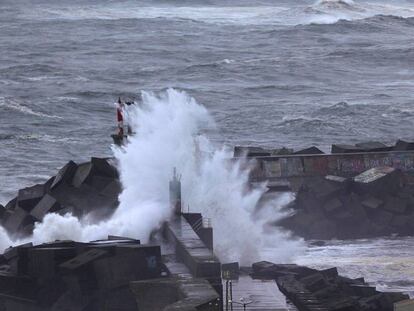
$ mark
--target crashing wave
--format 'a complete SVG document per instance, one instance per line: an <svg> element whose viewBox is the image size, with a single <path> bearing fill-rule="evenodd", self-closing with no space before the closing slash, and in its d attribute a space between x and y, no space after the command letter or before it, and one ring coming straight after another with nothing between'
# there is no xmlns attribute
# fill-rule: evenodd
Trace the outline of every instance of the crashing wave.
<svg viewBox="0 0 414 311"><path fill-rule="evenodd" d="M350 9L357 9L357 7L354 1L352 0L318 0L315 5L316 6L332 9L345 9L343 8Z"/></svg>

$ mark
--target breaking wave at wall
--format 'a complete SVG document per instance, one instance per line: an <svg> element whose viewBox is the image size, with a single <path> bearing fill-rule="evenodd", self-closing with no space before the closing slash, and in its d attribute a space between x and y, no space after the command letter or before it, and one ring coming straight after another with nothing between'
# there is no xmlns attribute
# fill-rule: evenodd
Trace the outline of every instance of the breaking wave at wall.
<svg viewBox="0 0 414 311"><path fill-rule="evenodd" d="M111 218L97 223L88 217L80 220L71 215L48 214L41 223L36 224L31 240L36 243L46 242L57 239L71 239L85 241L102 238L110 234L134 237L147 242L152 232L160 227L172 214L169 202L168 184L175 166L182 177L183 209L201 213L211 219L214 232L215 252L222 261L236 260L246 265L256 260L265 259L288 262L303 246L302 241L292 240L289 235L265 224L281 217L280 207L292 201L292 195L284 194L258 207L260 199L265 191L265 184L254 189L248 188L248 171L242 168L242 163L229 161L232 156L231 151L223 147L213 146L205 132L214 129L214 122L207 110L184 92L170 89L160 94L143 93L143 102L129 112L130 123L136 133L124 148L113 147L115 157L118 163L123 190L119 197L120 205ZM269 247L275 250L267 253L266 258L262 257L262 250Z"/></svg>

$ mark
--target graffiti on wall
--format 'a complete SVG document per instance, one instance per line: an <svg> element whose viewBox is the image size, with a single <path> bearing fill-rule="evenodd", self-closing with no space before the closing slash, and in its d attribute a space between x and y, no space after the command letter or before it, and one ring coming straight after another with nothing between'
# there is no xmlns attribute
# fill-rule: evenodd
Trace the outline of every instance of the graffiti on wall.
<svg viewBox="0 0 414 311"><path fill-rule="evenodd" d="M364 171L366 166L365 167L365 162L363 156L355 156L351 157L338 157L337 160L337 165L336 172L341 172L345 174L350 173L356 173Z"/></svg>
<svg viewBox="0 0 414 311"><path fill-rule="evenodd" d="M404 152L400 153L373 153L342 155L295 156L283 157L275 157L263 158L257 161L255 177L259 177L259 175L264 178L293 177L320 175L355 175L367 170L375 167L388 166L400 169L404 172L414 172L414 152Z"/></svg>

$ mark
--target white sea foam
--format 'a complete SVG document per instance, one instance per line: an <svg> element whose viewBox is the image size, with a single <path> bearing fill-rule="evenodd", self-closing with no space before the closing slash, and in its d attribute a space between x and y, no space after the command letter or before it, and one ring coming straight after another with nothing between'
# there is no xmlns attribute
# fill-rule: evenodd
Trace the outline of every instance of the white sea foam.
<svg viewBox="0 0 414 311"><path fill-rule="evenodd" d="M183 92L171 89L161 94L142 93L143 103L130 112L130 121L136 133L125 148L114 148L114 153L118 162L123 190L120 196L120 206L109 220L95 223L88 217L80 220L70 215L61 216L56 214L48 214L41 223L36 224L32 240L37 243L60 239L70 239L85 241L102 238L110 234L121 235L139 238L144 242L148 241L150 234L172 215L169 204L168 184L175 166L182 176L182 186L184 206L192 211L201 211L205 217L211 218L214 231L215 251L222 261L236 260L246 264L262 259L261 252L265 247L273 247L275 251L265 258L280 261L289 261L303 246L302 241L293 241L288 234L280 232L273 227L266 226L266 222L281 218L280 208L293 198L287 193L265 204L257 211L258 202L265 190L264 185L252 190L247 187L248 171L241 168L241 164L229 161L231 151L213 145L203 133L205 129L214 127L214 122L205 108Z"/></svg>
<svg viewBox="0 0 414 311"><path fill-rule="evenodd" d="M35 111L30 108L26 106L21 104L15 100L11 99L7 99L3 97L0 97L0 108L10 109L24 114L31 115L39 117L54 118L61 119L61 117L59 116L46 114L44 113Z"/></svg>
<svg viewBox="0 0 414 311"><path fill-rule="evenodd" d="M330 24L338 22L340 20L355 20L367 18L379 15L389 15L405 17L410 17L414 16L414 10L412 6L404 4L396 5L385 4L381 2L371 2L347 0L319 0L307 9L308 15L303 16L302 23L306 24L310 23L323 24Z"/></svg>
<svg viewBox="0 0 414 311"><path fill-rule="evenodd" d="M249 6L235 4L231 6L214 5L208 6L148 6L138 5L134 2L116 3L109 5L71 5L66 7L62 6L49 6L45 8L26 12L27 15L50 19L67 19L71 20L94 19L114 20L123 19L152 19L161 18L173 20L191 20L214 24L261 25L267 24L276 25L293 25L315 23L328 24L335 23L340 19L351 20L362 19L380 14L407 17L414 16L414 7L406 3L388 4L373 1L333 0L318 0L311 5L301 4L294 4L290 6L280 5L270 2L266 4Z"/></svg>

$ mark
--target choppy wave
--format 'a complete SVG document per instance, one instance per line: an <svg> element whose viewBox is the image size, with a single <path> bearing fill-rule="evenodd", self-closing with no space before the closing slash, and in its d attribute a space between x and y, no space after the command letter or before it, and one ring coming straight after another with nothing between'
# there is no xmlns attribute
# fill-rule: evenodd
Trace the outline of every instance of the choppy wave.
<svg viewBox="0 0 414 311"><path fill-rule="evenodd" d="M405 17L414 17L414 8L408 4L392 5L379 2L371 2L347 0L318 0L312 5L295 5L294 8L281 5L278 6L271 2L260 6L244 5L223 6L222 4L210 5L181 6L139 5L130 1L108 5L86 5L82 6L72 5L64 7L60 6L51 6L33 11L26 11L25 14L30 17L36 17L42 19L89 20L157 19L161 18L171 20L200 22L217 24L242 25L255 25L272 24L279 25L318 24L331 24L343 20L355 20L369 18L378 15Z"/></svg>
<svg viewBox="0 0 414 311"><path fill-rule="evenodd" d="M36 72L45 74L48 73L53 73L59 70L55 67L54 66L38 63L33 63L35 64L20 65L16 65L10 66L3 68L0 69L0 72L4 74L16 72L19 73L19 72L32 73Z"/></svg>
<svg viewBox="0 0 414 311"><path fill-rule="evenodd" d="M319 268L325 268L334 266L338 267L339 272L350 277L357 277L364 276L367 281L377 286L378 289L392 291L404 291L410 293L411 297L414 292L414 262L413 245L414 241L412 237L406 238L397 238L367 239L343 241L328 241L325 246L319 247L310 247L305 255L297 259L297 263L312 266Z"/></svg>
<svg viewBox="0 0 414 311"><path fill-rule="evenodd" d="M62 117L56 115L52 115L32 110L32 109L27 106L22 104L15 100L7 98L1 97L0 98L0 108L1 108L18 112L24 114L39 117L51 118L62 119Z"/></svg>

